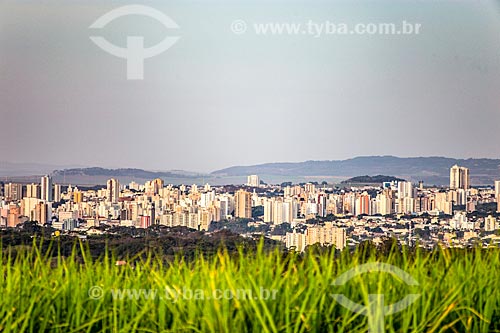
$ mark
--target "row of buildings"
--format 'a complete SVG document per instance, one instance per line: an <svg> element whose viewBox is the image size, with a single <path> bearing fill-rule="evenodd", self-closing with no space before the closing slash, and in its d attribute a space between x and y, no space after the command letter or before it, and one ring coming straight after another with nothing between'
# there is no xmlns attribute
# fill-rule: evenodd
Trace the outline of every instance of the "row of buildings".
<svg viewBox="0 0 500 333"><path fill-rule="evenodd" d="M404 216L420 216L424 214L445 223L441 225L445 230L477 230L492 231L498 229L496 220L492 217L486 221L467 221L467 214L475 211L478 205L495 204L500 212L500 181L496 181L493 188L471 188L469 169L454 165L450 170L450 188L424 187L423 183L415 184L405 181L383 183L382 186L332 187L310 183L291 186L264 185L256 175L249 176L247 186L213 187L207 184L203 186L166 185L162 179L157 179L141 184L133 182L123 185L116 179L109 179L105 187L95 190L82 190L77 187L54 185L49 175L42 177L39 184L4 184L0 189L0 226L11 227L28 220L37 221L41 224L50 224L56 228L68 231L93 228L106 224L145 228L155 224L172 227L179 226L208 231L211 223L225 220L246 219L250 222L267 224L273 229L285 223L289 224L294 229L281 238L288 246L301 250L314 243L329 244L343 249L349 238L348 225L343 218L352 221L375 216L375 221L380 221L379 217L395 218L397 222Z"/></svg>

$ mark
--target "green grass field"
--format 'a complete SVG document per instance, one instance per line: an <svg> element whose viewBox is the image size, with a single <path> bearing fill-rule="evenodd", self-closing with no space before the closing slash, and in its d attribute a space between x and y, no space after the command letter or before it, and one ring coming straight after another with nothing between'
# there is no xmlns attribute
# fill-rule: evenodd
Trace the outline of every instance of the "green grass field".
<svg viewBox="0 0 500 333"><path fill-rule="evenodd" d="M386 306L402 299L409 294L420 294L415 302L402 311L383 318L381 331L390 332L500 332L500 253L498 249L486 250L438 250L432 253L393 250L384 255L372 249L338 253L283 254L279 250L267 252L260 249L253 253L228 253L222 250L215 256L208 258L202 256L189 262L181 260L166 264L157 259L128 259L133 265L115 266L115 258L108 256L93 262L88 255L80 261L73 257L52 259L45 257L35 245L13 255L7 250L3 250L0 271L0 332L228 332L367 332L371 312L357 314L339 304L331 295L339 293L360 304L369 304L369 294L383 294ZM417 281L419 285L408 285L399 277L393 274L374 270L358 275L341 285L332 285L338 276L365 263L383 262L401 268ZM76 244L81 250L85 251L85 245Z"/></svg>

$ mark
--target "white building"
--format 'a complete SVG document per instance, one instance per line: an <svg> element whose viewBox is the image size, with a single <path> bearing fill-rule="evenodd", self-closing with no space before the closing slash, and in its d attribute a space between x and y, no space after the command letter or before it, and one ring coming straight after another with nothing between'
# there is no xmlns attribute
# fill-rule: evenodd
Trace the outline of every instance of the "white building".
<svg viewBox="0 0 500 333"><path fill-rule="evenodd" d="M260 180L258 175L251 175L247 177L247 185L251 187L259 187L260 183Z"/></svg>
<svg viewBox="0 0 500 333"><path fill-rule="evenodd" d="M41 177L41 200L48 202L49 202L53 201L52 190L52 180L50 176L46 175L46 176Z"/></svg>
<svg viewBox="0 0 500 333"><path fill-rule="evenodd" d="M296 251L303 252L306 247L306 235L302 233L297 233L294 229L294 233L286 233L286 248L290 248L294 247Z"/></svg>
<svg viewBox="0 0 500 333"><path fill-rule="evenodd" d="M485 220L485 231L494 231L498 229L498 224L495 217L491 216L486 217Z"/></svg>
<svg viewBox="0 0 500 333"><path fill-rule="evenodd" d="M117 179L112 178L107 181L106 197L107 201L113 203L117 203L119 198L120 192L120 185Z"/></svg>
<svg viewBox="0 0 500 333"><path fill-rule="evenodd" d="M461 167L457 165L455 165L450 168L450 189L462 189L467 190L470 186L470 180L469 169L464 167Z"/></svg>

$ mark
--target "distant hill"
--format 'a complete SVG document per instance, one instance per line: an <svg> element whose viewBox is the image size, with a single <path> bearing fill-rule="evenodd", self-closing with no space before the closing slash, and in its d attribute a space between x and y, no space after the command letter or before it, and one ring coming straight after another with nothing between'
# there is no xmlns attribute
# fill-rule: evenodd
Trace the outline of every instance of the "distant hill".
<svg viewBox="0 0 500 333"><path fill-rule="evenodd" d="M404 179L398 178L397 177L380 175L372 176L364 175L366 176L359 176L353 177L341 182L343 184L380 184L385 182L400 181L405 181Z"/></svg>
<svg viewBox="0 0 500 333"><path fill-rule="evenodd" d="M179 184L186 184L191 183L204 184L208 182L213 185L245 183L247 175L256 174L268 183L279 183L293 180L298 182L328 180L332 182L338 182L353 177L364 175L371 177L383 175L391 175L398 178L416 182L421 180L430 185L444 185L449 184L449 168L455 164L470 168L472 185L492 185L495 180L500 180L500 159L457 159L442 157L422 157L402 158L391 156L365 156L344 160L316 161L309 161L294 163L271 163L248 166L237 166L215 171L208 175L178 170L164 171L151 171L130 168L110 169L95 167L86 168L78 166L62 167L56 168L50 165L0 162L0 176L2 181L38 182L40 175L52 174L55 183L68 184L90 185L105 184L107 179L116 178L122 183L133 181L140 183L157 178L164 179L166 183Z"/></svg>
<svg viewBox="0 0 500 333"><path fill-rule="evenodd" d="M500 179L500 159L458 159L442 157L421 157L403 158L391 156L366 156L343 160L317 161L310 161L294 163L271 163L249 166L237 166L215 171L211 174L219 176L241 176L253 174L262 175L297 176L330 176L353 177L360 175L371 175L390 174L400 178L415 181L423 180L427 184L445 185L449 183L449 168L455 164L470 168L471 172L471 184L476 185L493 184L494 180Z"/></svg>
<svg viewBox="0 0 500 333"><path fill-rule="evenodd" d="M51 174L55 182L77 184L104 184L110 178L115 178L124 183L134 181L142 183L156 178L160 178L165 180L180 179L187 181L201 176L198 174L182 171L149 171L141 169L130 168L110 169L95 167L88 168L77 168L60 170L56 170Z"/></svg>
<svg viewBox="0 0 500 333"><path fill-rule="evenodd" d="M130 168L110 169L103 168L97 167L92 167L90 168L79 168L59 170L56 170L51 174L56 177L59 176L95 176L118 177L132 177L150 179L160 178L165 177L180 176L184 176L189 177L189 175L181 172L177 173L169 172L162 172L148 171L141 169Z"/></svg>

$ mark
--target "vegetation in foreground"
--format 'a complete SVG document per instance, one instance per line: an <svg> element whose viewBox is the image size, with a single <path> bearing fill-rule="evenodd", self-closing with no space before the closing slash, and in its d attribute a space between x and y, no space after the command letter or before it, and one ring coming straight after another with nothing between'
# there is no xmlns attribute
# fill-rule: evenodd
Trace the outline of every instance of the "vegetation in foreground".
<svg viewBox="0 0 500 333"><path fill-rule="evenodd" d="M35 241L23 251L17 248L15 253L4 249L0 256L0 332L280 332L368 332L368 318L361 314L353 313L335 301L330 294L342 294L355 302L366 304L370 294L384 294L386 304L392 304L410 294L420 294L416 301L403 311L384 317L385 332L500 332L499 249L438 249L430 253L415 249L400 248L394 243L383 251L366 244L353 251L336 252L328 249L312 248L306 254L284 253L277 249L267 251L261 246L251 252L243 250L232 252L222 249L211 257L200 255L191 261L180 257L169 263L152 256L129 258L126 265L116 266L114 256L106 254L97 260L91 257L84 243L76 243L74 252L84 253L83 260L75 260L74 256L65 257L61 255L51 260L46 251L42 252L43 242ZM373 271L358 275L342 285L331 285L339 275L363 264L371 262L381 262L396 266L410 274L419 284L412 286L405 284L397 275ZM241 294L240 290L250 291L251 298Z"/></svg>
<svg viewBox="0 0 500 333"><path fill-rule="evenodd" d="M103 225L96 229L106 231L106 234L85 236L85 246L83 254L80 247L74 247L76 235L67 235L53 236L58 230L51 227L41 226L34 222L26 222L15 228L0 229L0 245L4 250L8 249L13 256L31 246L35 237L39 239L53 239L56 243L55 247L50 241L40 242L39 250L43 256L56 258L59 254L65 257L72 256L80 262L85 254L96 260L100 258L107 252L119 258L132 257L139 257L146 259L149 255L170 262L181 256L187 260L193 259L202 250L205 257L214 255L222 246L230 252L235 252L239 248L245 251L255 252L261 238L260 234L253 237L244 237L232 231L238 231L237 227L246 225L248 221L242 221L238 223L226 223L217 230L214 228L213 232L209 233L198 231L184 227L168 227L160 225L151 226L146 229L131 227L120 227ZM281 242L274 241L266 238L263 245L265 250L283 246ZM231 229L224 228L231 225Z"/></svg>

